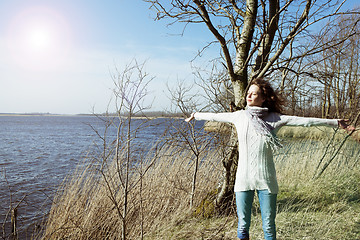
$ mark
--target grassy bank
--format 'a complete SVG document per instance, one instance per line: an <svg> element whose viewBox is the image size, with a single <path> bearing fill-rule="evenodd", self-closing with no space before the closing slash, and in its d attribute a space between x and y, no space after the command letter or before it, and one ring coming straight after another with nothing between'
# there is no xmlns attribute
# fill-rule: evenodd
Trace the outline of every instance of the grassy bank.
<svg viewBox="0 0 360 240"><path fill-rule="evenodd" d="M336 130L332 128L324 126L302 127L298 127L284 126L278 131L277 135L282 138L301 139L308 139L319 140L324 141L324 139L328 139L334 136L336 140L340 141L341 140L345 138L347 134L344 130ZM355 131L348 140L360 142L360 131Z"/></svg>
<svg viewBox="0 0 360 240"><path fill-rule="evenodd" d="M49 215L43 239L121 239L123 222L126 221L127 239L236 239L236 221L235 210L229 216L217 217L210 214L212 209L211 200L216 190L222 175L222 168L217 151L205 152L199 157L203 160L198 169L192 209L189 204L192 191L192 183L194 175L194 158L190 152L176 147L166 147L155 154L145 156L140 169L136 168L132 173L126 200L127 211L124 216L124 194L121 176L117 170L116 161L98 162L78 171L67 179L59 190ZM359 144L347 141L339 151L338 147L342 140L341 136L329 145L330 136L322 141L296 140L288 141L285 147L275 154L275 158L280 188L278 199L277 227L279 239L360 239L360 160ZM251 233L252 239L263 239L258 203L254 203ZM317 179L313 178L327 165L324 171Z"/></svg>

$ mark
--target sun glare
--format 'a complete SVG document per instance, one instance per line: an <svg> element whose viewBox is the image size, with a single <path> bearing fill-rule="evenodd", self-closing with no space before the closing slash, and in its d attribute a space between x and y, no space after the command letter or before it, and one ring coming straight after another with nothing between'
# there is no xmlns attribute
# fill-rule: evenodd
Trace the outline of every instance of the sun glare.
<svg viewBox="0 0 360 240"><path fill-rule="evenodd" d="M53 40L51 36L51 34L47 29L43 29L39 28L38 29L34 28L33 30L29 32L29 47L40 50L49 48L51 45L51 43Z"/></svg>
<svg viewBox="0 0 360 240"><path fill-rule="evenodd" d="M15 16L14 17L10 24L7 36L8 48L10 51L11 57L14 62L21 67L29 70L42 71L60 67L65 61L70 48L70 36L69 25L59 13L51 9L43 7L37 7L24 10Z"/></svg>

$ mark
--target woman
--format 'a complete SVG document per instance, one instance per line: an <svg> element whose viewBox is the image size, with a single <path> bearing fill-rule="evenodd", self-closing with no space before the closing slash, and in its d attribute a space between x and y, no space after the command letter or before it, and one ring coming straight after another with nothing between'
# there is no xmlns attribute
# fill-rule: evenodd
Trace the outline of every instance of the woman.
<svg viewBox="0 0 360 240"><path fill-rule="evenodd" d="M345 120L337 120L314 118L310 118L282 115L281 112L283 103L271 86L268 82L262 79L255 79L251 84L248 91L246 99L247 105L246 109L234 112L220 113L194 113L188 118L184 120L188 122L193 119L224 122L231 123L236 127L239 145L239 154L238 165L234 189L236 200L238 219L238 227L237 234L239 239L249 239L249 233L251 214L251 209L255 192L256 190L259 200L264 234L266 240L276 239L275 217L276 215L276 200L278 191L278 187L273 157L273 150L282 146L275 134L279 128L285 125L298 126L311 126L324 125L334 127L340 127L350 131L354 128L346 124Z"/></svg>

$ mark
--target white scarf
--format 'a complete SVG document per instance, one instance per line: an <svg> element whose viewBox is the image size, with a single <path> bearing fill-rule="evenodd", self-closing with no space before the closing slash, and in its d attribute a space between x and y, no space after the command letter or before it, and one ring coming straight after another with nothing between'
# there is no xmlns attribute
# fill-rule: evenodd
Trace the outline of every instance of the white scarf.
<svg viewBox="0 0 360 240"><path fill-rule="evenodd" d="M270 124L263 120L268 114L268 108L256 107L248 106L245 111L254 127L257 133L261 135L266 136L268 142L273 150L283 147L280 140L273 132L274 129Z"/></svg>

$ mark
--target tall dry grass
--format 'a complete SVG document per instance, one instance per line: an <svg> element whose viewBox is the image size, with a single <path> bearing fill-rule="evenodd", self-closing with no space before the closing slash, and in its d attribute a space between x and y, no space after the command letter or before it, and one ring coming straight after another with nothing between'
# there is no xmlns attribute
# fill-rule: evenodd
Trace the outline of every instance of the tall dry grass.
<svg viewBox="0 0 360 240"><path fill-rule="evenodd" d="M339 151L342 138L334 138L330 135L321 141L307 140L287 140L285 147L275 154L275 159L280 189L278 197L278 208L277 225L279 239L360 239L360 232L356 230L360 225L360 215L355 213L360 212L360 148L357 142L347 141ZM155 162L151 161L153 153L144 158L144 169L149 163L153 164L141 178L139 169L133 172L131 184L132 188L129 194L129 213L126 217L128 239L236 239L236 216L214 217L204 214L212 208L209 203L218 186L222 173L222 166L216 151L203 152L201 156L202 161L198 171L193 209L189 209L193 168L192 156L190 151L169 146L159 152ZM120 189L115 164L110 162L103 175L99 174L99 165L93 164L81 169L64 181L56 196L47 221L43 239L122 239L121 217L116 210L122 207L123 193ZM251 232L252 239L263 239L258 202L254 202ZM321 167L330 160L335 152L338 152L319 179L313 179ZM110 198L111 194L115 195L117 200L116 204Z"/></svg>
<svg viewBox="0 0 360 240"><path fill-rule="evenodd" d="M334 133L333 129L320 128L316 133L307 134L312 135L313 139L305 139L289 140L287 146L277 153L275 157L280 190L278 197L278 207L277 226L279 239L348 239L360 239L360 146L358 142L349 139L343 142L347 135L341 132ZM258 224L253 226L253 239L262 239L261 226L258 218ZM307 128L291 128L292 134L301 135ZM320 176L316 178L324 166L328 166ZM318 134L322 134L320 138Z"/></svg>
<svg viewBox="0 0 360 240"><path fill-rule="evenodd" d="M122 208L123 193L121 189L115 165L112 161L102 175L99 171L98 165L89 165L84 169L80 169L72 176L63 183L56 196L47 221L44 239L119 239L121 235L121 216L117 213L117 208ZM150 232L154 231L165 223L173 221L174 217L189 211L189 206L193 169L190 152L184 151L179 152L176 148L170 146L158 153L156 161L143 161L153 164L143 176L139 177L140 171L133 172L131 183L132 188L129 194L129 213L126 217L128 239L138 239ZM196 183L196 189L194 202L197 206L205 196L214 189L220 176L221 170L215 153L209 152L201 156L203 160L198 171L198 179ZM117 203L111 200L111 194L116 195ZM152 154L146 158L152 158ZM145 162L143 168L147 167Z"/></svg>

